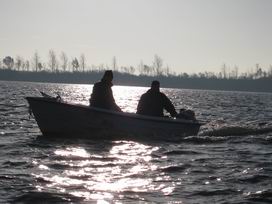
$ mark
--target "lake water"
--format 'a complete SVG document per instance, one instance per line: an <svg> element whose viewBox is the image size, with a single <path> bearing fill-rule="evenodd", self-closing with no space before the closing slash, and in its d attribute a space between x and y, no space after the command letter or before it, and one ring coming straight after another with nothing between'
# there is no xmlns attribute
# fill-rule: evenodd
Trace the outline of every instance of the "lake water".
<svg viewBox="0 0 272 204"><path fill-rule="evenodd" d="M40 96L39 90L54 95L58 92L65 101L87 104L92 89L92 85L80 85L37 83L11 82L0 81L0 203L186 203L272 203L272 94L266 93L254 93L172 89L161 89L165 94L169 96L177 109L185 107L195 110L197 118L207 123L201 128L198 136L190 136L183 138L180 143L145 141L147 142L123 141L100 141L77 139L50 139L42 137L41 133L34 119L29 116L27 103L24 97L29 96ZM135 112L139 97L148 88L114 86L113 91L117 103L124 111Z"/></svg>

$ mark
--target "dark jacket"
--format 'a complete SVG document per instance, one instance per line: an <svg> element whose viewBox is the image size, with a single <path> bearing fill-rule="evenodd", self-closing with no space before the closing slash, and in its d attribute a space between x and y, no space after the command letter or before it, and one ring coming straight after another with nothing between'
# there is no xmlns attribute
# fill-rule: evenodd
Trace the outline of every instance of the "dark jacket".
<svg viewBox="0 0 272 204"><path fill-rule="evenodd" d="M158 91L154 91L151 89L150 88L147 92L142 95L138 104L137 110L137 114L147 115L152 116L156 116L160 117L164 116L163 113L163 109L165 109L170 113L172 117L175 117L177 113L173 105L166 95Z"/></svg>
<svg viewBox="0 0 272 204"><path fill-rule="evenodd" d="M90 100L90 106L106 109L118 111L121 111L120 107L116 104L114 99L111 87L112 87L112 83L104 80L101 80L101 81L94 84L93 89Z"/></svg>

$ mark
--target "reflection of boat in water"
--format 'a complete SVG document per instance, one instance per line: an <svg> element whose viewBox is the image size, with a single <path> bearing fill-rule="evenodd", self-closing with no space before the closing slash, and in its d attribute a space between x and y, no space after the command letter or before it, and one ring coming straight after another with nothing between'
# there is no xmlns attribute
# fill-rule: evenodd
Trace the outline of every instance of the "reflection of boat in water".
<svg viewBox="0 0 272 204"><path fill-rule="evenodd" d="M81 137L111 139L130 139L134 140L147 138L150 139L163 139L176 140L184 136L193 135L197 134L201 125L199 122L180 119L164 118L145 116L132 113L116 112L88 106L63 102L60 102L54 98L44 97L26 97L35 118L41 131L45 136L62 137Z"/></svg>

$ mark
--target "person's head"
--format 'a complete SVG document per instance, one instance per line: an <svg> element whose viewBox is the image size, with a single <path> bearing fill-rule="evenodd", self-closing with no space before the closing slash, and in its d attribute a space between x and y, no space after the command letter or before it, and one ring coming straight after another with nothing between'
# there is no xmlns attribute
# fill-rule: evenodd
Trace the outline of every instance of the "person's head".
<svg viewBox="0 0 272 204"><path fill-rule="evenodd" d="M103 81L107 81L111 82L113 78L113 74L112 70L106 70L102 78Z"/></svg>
<svg viewBox="0 0 272 204"><path fill-rule="evenodd" d="M153 81L152 81L151 85L151 89L155 91L159 91L160 87L160 82L156 80L155 80Z"/></svg>

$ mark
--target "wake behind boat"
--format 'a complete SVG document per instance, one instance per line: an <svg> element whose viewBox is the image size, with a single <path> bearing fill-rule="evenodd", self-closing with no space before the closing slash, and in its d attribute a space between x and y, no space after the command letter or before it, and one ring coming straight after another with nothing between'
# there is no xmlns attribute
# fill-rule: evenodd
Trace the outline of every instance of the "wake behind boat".
<svg viewBox="0 0 272 204"><path fill-rule="evenodd" d="M153 117L131 113L117 112L83 105L64 102L53 97L48 97L48 95L42 95L45 97L26 97L32 112L43 135L53 137L75 137L73 138L84 137L94 139L98 138L105 139L130 139L134 140L141 139L151 139L149 140L157 139L178 140L185 136L197 134L202 123L195 121L180 119Z"/></svg>

